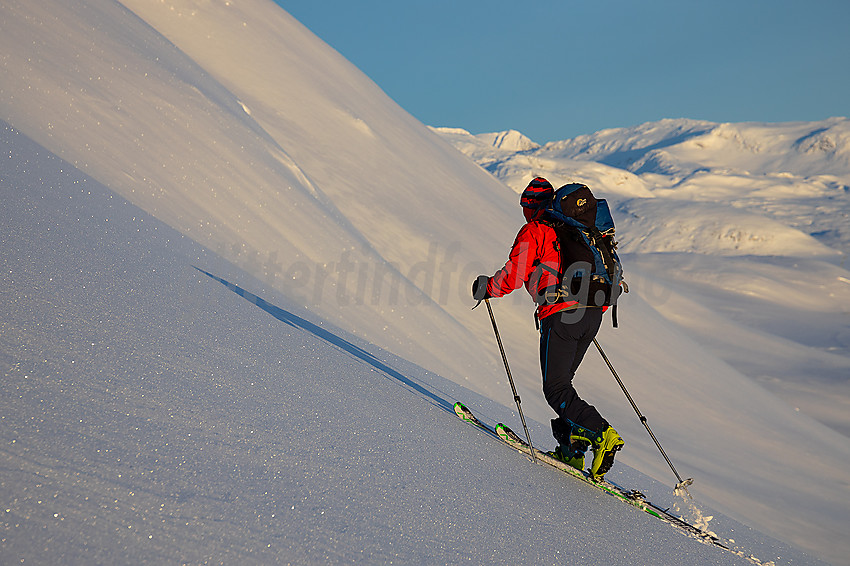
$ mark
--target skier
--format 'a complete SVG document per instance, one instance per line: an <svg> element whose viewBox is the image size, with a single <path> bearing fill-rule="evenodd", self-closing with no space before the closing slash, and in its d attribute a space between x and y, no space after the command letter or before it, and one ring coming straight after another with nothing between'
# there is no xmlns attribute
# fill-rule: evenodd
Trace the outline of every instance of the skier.
<svg viewBox="0 0 850 566"><path fill-rule="evenodd" d="M560 444L551 455L580 470L584 469L584 456L589 446L594 454L590 470L591 478L600 479L613 465L615 453L623 447L624 441L595 408L579 396L572 383L577 368L600 327L604 309L580 306L577 301L560 299L554 301L542 299L547 292L558 288L564 273L569 271L569 264L594 261L591 250L576 240L559 241L556 231L546 217L546 209L553 199L554 189L545 178L537 177L531 181L522 194L520 201L526 221L518 233L505 266L490 277L482 274L473 283L473 297L478 300L501 297L524 285L538 305L535 315L540 329L540 359L545 399L558 415L552 422L553 435ZM572 217L592 223L596 213L596 200L584 186L576 195L577 206ZM561 245L568 265L562 265Z"/></svg>

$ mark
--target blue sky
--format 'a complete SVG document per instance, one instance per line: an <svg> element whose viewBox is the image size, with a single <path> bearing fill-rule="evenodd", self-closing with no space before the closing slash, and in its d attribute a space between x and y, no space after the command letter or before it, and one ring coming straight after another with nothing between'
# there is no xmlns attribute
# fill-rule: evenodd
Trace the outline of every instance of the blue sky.
<svg viewBox="0 0 850 566"><path fill-rule="evenodd" d="M516 129L540 143L666 118L693 118L720 122L816 120L850 114L850 0L698 0L602 0L578 2L570 0L427 0L276 0L282 7L367 74L400 105L427 125L461 127L476 133Z"/></svg>

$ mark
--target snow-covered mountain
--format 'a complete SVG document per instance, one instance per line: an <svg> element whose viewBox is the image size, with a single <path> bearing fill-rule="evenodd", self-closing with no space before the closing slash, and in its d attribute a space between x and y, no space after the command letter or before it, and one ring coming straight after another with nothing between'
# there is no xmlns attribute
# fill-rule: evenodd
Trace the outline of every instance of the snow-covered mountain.
<svg viewBox="0 0 850 566"><path fill-rule="evenodd" d="M700 209L717 211L718 216L732 214L738 210L775 220L802 234L811 236L845 254L850 252L850 121L846 118L833 118L819 122L769 124L763 123L722 124L684 119L669 119L628 128L612 129L540 146L530 141L512 151L495 142L505 136L520 137L516 132L474 135L459 129L435 128L442 136L519 193L532 173L553 177L553 181L574 180L599 188L611 199L667 197L689 207L676 216ZM643 252L669 251L685 242L673 236L669 245L659 250L642 240L638 246L625 239L626 249ZM762 249L756 242L749 250L758 255L805 255L802 247ZM718 251L712 238L704 238L682 250L713 254ZM748 252L736 242L726 242L725 252ZM782 229L776 225L759 231L762 236ZM738 219L731 223L745 227L747 222ZM760 239L757 234L743 234L744 238ZM787 237L798 239L789 230L785 230ZM835 253L820 249L818 255Z"/></svg>
<svg viewBox="0 0 850 566"><path fill-rule="evenodd" d="M694 337L711 345L714 352L788 400L844 434L850 436L850 393L846 359L850 357L850 322L845 301L848 281L844 273L850 238L850 119L832 118L821 122L777 124L721 124L689 120L667 120L614 130L511 152L491 145L497 134L473 135L462 130L437 128L441 135L519 192L532 175L544 175L557 184L576 181L587 183L614 202L621 238L620 250L636 270L649 270L653 293L638 291L673 321L699 331ZM767 336L729 339L731 326L766 332L784 343L771 348L787 352L775 367L776 355L752 350L763 345ZM671 284L690 296L687 303L672 308ZM751 297L743 310L734 296ZM704 323L710 317L720 325Z"/></svg>
<svg viewBox="0 0 850 566"><path fill-rule="evenodd" d="M841 208L840 181L824 180L811 232L794 225L804 213L737 206L737 213L763 219L739 234L726 232L742 222L660 180L668 173L624 169L623 162L579 161L514 133L467 141L505 166L506 187L389 100L375 84L270 1L37 0L0 5L0 119L5 120L0 186L4 192L2 364L13 395L4 398L4 501L7 549L41 562L162 561L189 550L189 561L386 562L405 555L412 562L444 562L465 547L473 561L551 561L583 554L569 539L593 545L593 533L612 528L657 541L645 547L595 550L598 560L651 562L656 544L681 564L720 561L600 503L487 443L441 409L456 396L471 396L491 420L516 418L489 322L468 296L472 278L499 268L521 219L514 190L528 181L521 158L586 175L614 204L634 289L621 311L621 330L604 329L600 339L680 470L698 479L692 493L719 512L837 564L847 555L849 448L839 405L847 375L846 334L847 274L836 251L844 229L829 214ZM627 445L612 472L645 482L631 467L671 485L671 475L600 360L588 358L578 386L626 436ZM534 438L547 446L550 411L541 397L530 301L518 294L494 305ZM515 495L526 501L517 519L535 537L523 551L487 535L494 516L507 516ZM278 306L277 318L196 271L194 264ZM669 207L688 207L664 235L645 219L661 196ZM793 253L760 257L756 274L745 271L762 235L794 246ZM695 262L692 243L664 243L697 229L721 236ZM460 485L476 502L461 522L443 508ZM483 468L456 464L458 455L471 452ZM766 537L749 537L766 545L766 560L781 554ZM498 482L474 483L496 466ZM774 197L803 192L779 183ZM818 282L818 294L809 292L810 273ZM565 520L561 502L579 521ZM841 153L842 137L828 134Z"/></svg>

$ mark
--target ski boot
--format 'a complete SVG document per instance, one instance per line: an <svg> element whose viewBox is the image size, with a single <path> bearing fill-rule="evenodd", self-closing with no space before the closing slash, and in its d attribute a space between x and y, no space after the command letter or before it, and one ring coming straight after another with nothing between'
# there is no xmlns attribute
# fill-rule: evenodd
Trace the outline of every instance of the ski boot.
<svg viewBox="0 0 850 566"><path fill-rule="evenodd" d="M591 479L598 481L602 480L604 474L610 470L614 462L615 453L623 447L624 442L615 429L608 424L601 434L599 440L592 443L594 455L590 470Z"/></svg>
<svg viewBox="0 0 850 566"><path fill-rule="evenodd" d="M584 470L585 459L585 455L588 445L586 445L582 448L576 447L572 445L568 446L558 445L554 451L547 452L548 455L580 471Z"/></svg>
<svg viewBox="0 0 850 566"><path fill-rule="evenodd" d="M592 439L598 439L598 435L571 422L558 418L551 421L553 435L559 444L554 451L547 453L551 456L581 471L584 469L585 459L585 453L592 444Z"/></svg>

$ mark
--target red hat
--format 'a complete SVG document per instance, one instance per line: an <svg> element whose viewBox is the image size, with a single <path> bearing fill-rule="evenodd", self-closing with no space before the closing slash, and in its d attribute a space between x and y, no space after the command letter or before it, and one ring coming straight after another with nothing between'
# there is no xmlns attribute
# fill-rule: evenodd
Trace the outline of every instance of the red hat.
<svg viewBox="0 0 850 566"><path fill-rule="evenodd" d="M535 177L529 184L523 192L520 201L521 206L525 208L538 209L546 205L554 197L554 191L553 187L549 181L541 177Z"/></svg>
<svg viewBox="0 0 850 566"><path fill-rule="evenodd" d="M529 222L537 220L543 216L545 207L554 198L554 189L549 181L541 177L535 177L529 184L523 192L521 196L520 203L523 208L524 218Z"/></svg>

